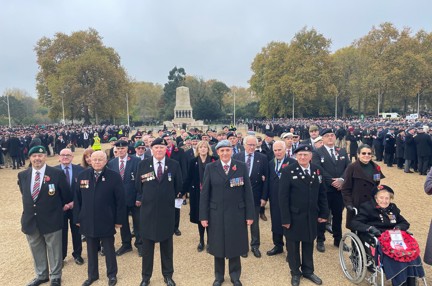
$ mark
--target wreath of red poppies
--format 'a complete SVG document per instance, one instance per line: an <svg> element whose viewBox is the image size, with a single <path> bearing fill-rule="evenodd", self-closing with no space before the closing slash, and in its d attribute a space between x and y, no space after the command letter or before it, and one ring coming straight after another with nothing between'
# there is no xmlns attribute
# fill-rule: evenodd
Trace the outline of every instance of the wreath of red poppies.
<svg viewBox="0 0 432 286"><path fill-rule="evenodd" d="M387 231L383 232L378 239L381 247L384 254L397 261L402 262L409 262L414 260L420 255L420 251L419 246L417 242L414 237L413 237L405 231L401 231L401 232L405 245L406 243L407 249L403 250L403 249L393 249L390 243L391 241L390 233L387 229Z"/></svg>

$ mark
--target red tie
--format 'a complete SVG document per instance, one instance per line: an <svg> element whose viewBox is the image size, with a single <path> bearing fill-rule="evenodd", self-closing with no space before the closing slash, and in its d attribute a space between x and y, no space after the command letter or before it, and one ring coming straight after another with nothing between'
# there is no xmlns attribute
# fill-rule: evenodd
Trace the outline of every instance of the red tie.
<svg viewBox="0 0 432 286"><path fill-rule="evenodd" d="M162 179L162 174L163 176L162 170L162 166L161 162L158 162L159 165L157 171L157 177L160 182Z"/></svg>
<svg viewBox="0 0 432 286"><path fill-rule="evenodd" d="M37 198L39 193L40 193L40 172L37 171L36 174L34 183L31 195L33 199L33 201L36 201Z"/></svg>
<svg viewBox="0 0 432 286"><path fill-rule="evenodd" d="M119 169L122 180L124 180L124 170L125 172L124 160L119 161L121 162L120 167Z"/></svg>

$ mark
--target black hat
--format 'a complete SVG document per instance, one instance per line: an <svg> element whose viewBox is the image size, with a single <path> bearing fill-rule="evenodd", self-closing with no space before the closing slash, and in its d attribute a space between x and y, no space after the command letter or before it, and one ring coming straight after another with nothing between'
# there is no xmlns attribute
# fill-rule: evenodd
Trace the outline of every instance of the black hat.
<svg viewBox="0 0 432 286"><path fill-rule="evenodd" d="M300 145L294 150L294 154L295 154L301 151L305 151L312 152L312 147L310 145L306 144L302 144Z"/></svg>
<svg viewBox="0 0 432 286"><path fill-rule="evenodd" d="M137 132L135 135L135 137L142 137L142 133L141 132Z"/></svg>
<svg viewBox="0 0 432 286"><path fill-rule="evenodd" d="M234 126L230 126L229 131L237 131L237 128Z"/></svg>
<svg viewBox="0 0 432 286"><path fill-rule="evenodd" d="M378 185L378 186L373 188L372 191L372 195L375 196L378 192L382 190L386 190L390 193L394 194L394 193L393 189L386 185Z"/></svg>
<svg viewBox="0 0 432 286"><path fill-rule="evenodd" d="M128 147L128 142L124 140L120 140L118 141L114 144L116 147Z"/></svg>
<svg viewBox="0 0 432 286"><path fill-rule="evenodd" d="M227 135L227 139L229 139L231 137L236 137L236 134L233 132L228 132Z"/></svg>
<svg viewBox="0 0 432 286"><path fill-rule="evenodd" d="M270 131L266 131L268 132L265 132L265 135L268 137L274 137L274 133Z"/></svg>
<svg viewBox="0 0 432 286"><path fill-rule="evenodd" d="M170 132L166 132L162 134L161 138L170 137L171 135L171 133Z"/></svg>
<svg viewBox="0 0 432 286"><path fill-rule="evenodd" d="M161 145L166 146L168 145L165 139L159 137L157 138L151 143L151 147L155 146L156 145Z"/></svg>
<svg viewBox="0 0 432 286"><path fill-rule="evenodd" d="M320 135L320 136L324 136L326 134L330 133L334 133L333 129L329 128L328 128L321 130Z"/></svg>
<svg viewBox="0 0 432 286"><path fill-rule="evenodd" d="M293 136L300 136L300 132L298 131L294 131L293 134Z"/></svg>

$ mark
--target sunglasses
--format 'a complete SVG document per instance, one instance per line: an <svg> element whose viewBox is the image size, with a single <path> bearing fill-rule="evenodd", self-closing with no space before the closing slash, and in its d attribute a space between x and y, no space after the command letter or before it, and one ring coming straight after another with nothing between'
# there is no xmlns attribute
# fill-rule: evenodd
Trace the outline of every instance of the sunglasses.
<svg viewBox="0 0 432 286"><path fill-rule="evenodd" d="M370 155L373 153L369 152L361 152L361 155Z"/></svg>

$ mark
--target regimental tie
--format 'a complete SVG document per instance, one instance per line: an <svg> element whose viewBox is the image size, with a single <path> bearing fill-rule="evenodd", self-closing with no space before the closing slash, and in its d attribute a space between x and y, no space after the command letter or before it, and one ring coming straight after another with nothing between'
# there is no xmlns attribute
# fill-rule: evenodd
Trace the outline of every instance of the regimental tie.
<svg viewBox="0 0 432 286"><path fill-rule="evenodd" d="M124 173L125 171L124 160L121 160L120 163L119 171L121 176L122 180L124 180Z"/></svg>
<svg viewBox="0 0 432 286"><path fill-rule="evenodd" d="M279 172L279 160L277 159L274 161L276 162L275 167L275 173L278 174Z"/></svg>
<svg viewBox="0 0 432 286"><path fill-rule="evenodd" d="M251 169L251 162L252 154L248 154L247 157L246 165L247 165L248 172L250 175Z"/></svg>
<svg viewBox="0 0 432 286"><path fill-rule="evenodd" d="M336 163L336 158L333 151L333 148L330 148L331 157L334 163L335 161Z"/></svg>
<svg viewBox="0 0 432 286"><path fill-rule="evenodd" d="M40 173L41 172L37 171L35 177L34 183L31 194L33 201L35 202L40 192Z"/></svg>
<svg viewBox="0 0 432 286"><path fill-rule="evenodd" d="M310 177L309 169L305 169L304 171L307 176Z"/></svg>
<svg viewBox="0 0 432 286"><path fill-rule="evenodd" d="M158 164L157 175L158 180L161 181L162 179L163 172L162 171L162 164L159 160Z"/></svg>
<svg viewBox="0 0 432 286"><path fill-rule="evenodd" d="M94 174L95 178L95 184L96 184L101 173L102 172L96 172L96 170Z"/></svg>
<svg viewBox="0 0 432 286"><path fill-rule="evenodd" d="M67 165L64 169L65 175L66 175L66 179L69 185L71 185L69 170L69 168Z"/></svg>
<svg viewBox="0 0 432 286"><path fill-rule="evenodd" d="M229 169L229 165L227 164L226 163L223 167L225 174L228 175Z"/></svg>

